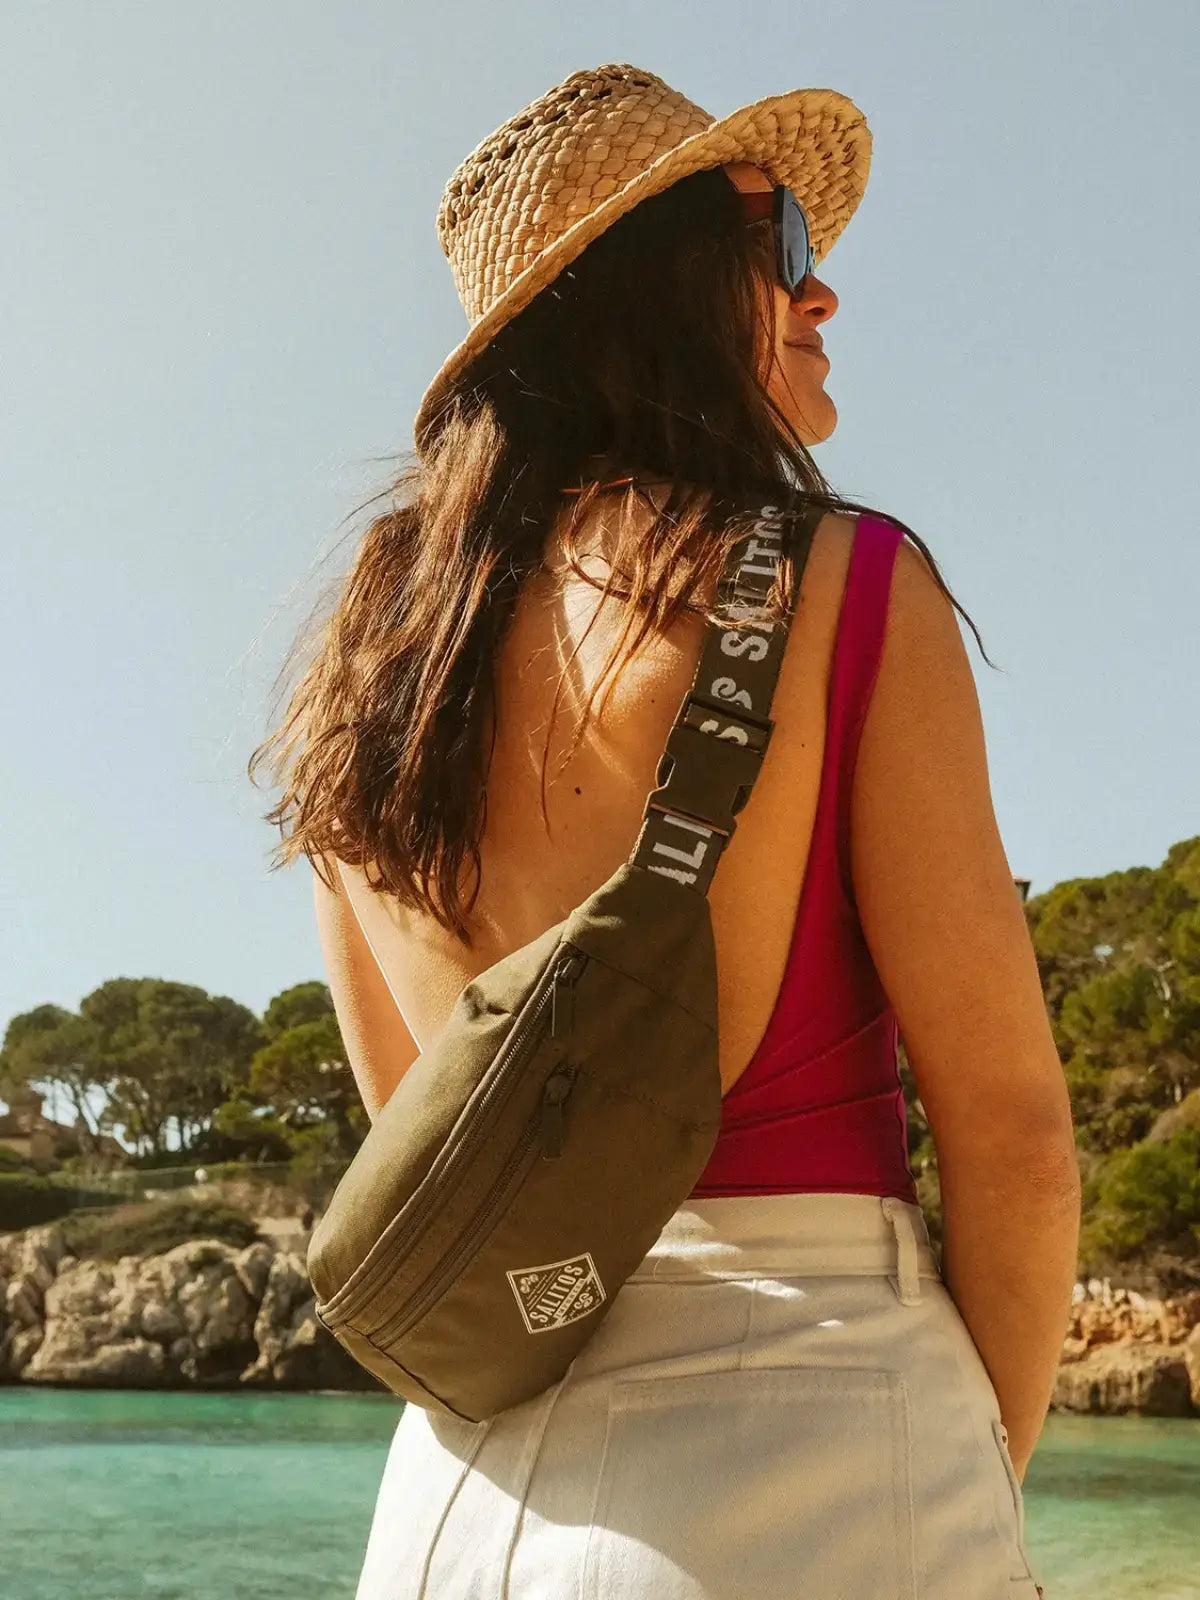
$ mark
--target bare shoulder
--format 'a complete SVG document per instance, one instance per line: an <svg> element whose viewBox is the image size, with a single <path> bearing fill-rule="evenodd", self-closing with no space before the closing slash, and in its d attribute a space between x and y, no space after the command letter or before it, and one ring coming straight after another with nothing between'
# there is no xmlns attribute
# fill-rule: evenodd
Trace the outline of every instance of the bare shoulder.
<svg viewBox="0 0 1200 1600"><path fill-rule="evenodd" d="M898 628L913 628L919 635L929 629L940 631L952 649L956 641L966 662L953 606L937 581L925 555L906 535L897 547L891 590L889 634L894 635ZM844 580L851 559L859 521L858 514L849 512L828 512L818 522L810 560L827 568Z"/></svg>
<svg viewBox="0 0 1200 1600"><path fill-rule="evenodd" d="M857 514L849 512L830 511L824 514L818 524L818 534L827 541L840 545L844 544L848 550L854 541L858 520Z"/></svg>
<svg viewBox="0 0 1200 1600"><path fill-rule="evenodd" d="M848 568L855 538L858 518L853 514L841 512L827 512L821 518L815 530L810 558L810 566L827 566L832 574L843 578Z"/></svg>

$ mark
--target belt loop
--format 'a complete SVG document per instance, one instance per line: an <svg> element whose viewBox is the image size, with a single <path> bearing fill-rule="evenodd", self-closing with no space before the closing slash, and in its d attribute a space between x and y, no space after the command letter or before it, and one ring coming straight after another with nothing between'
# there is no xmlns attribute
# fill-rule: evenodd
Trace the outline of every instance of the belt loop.
<svg viewBox="0 0 1200 1600"><path fill-rule="evenodd" d="M902 1203L892 1196L883 1196L881 1200L882 1208L893 1230L897 1247L897 1281L899 1298L902 1304L915 1305L920 1303L921 1297L919 1274L918 1241L911 1216Z"/></svg>

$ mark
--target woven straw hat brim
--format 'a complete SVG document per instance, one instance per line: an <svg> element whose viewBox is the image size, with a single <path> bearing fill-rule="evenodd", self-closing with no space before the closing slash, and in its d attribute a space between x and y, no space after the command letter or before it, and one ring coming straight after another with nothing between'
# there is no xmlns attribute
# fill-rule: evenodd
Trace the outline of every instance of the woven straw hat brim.
<svg viewBox="0 0 1200 1600"><path fill-rule="evenodd" d="M454 381L508 322L605 230L636 205L694 172L733 162L749 162L763 169L772 181L791 188L808 216L815 259L819 264L849 222L865 190L870 164L871 136L862 113L848 97L828 89L801 89L759 100L711 123L664 153L551 242L477 320L464 340L451 352L424 393L414 424L414 439L420 452Z"/></svg>

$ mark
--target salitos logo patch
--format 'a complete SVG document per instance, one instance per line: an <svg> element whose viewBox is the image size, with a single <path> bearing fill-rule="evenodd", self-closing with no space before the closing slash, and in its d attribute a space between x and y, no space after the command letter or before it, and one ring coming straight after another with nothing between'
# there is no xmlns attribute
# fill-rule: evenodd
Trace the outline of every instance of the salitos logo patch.
<svg viewBox="0 0 1200 1600"><path fill-rule="evenodd" d="M558 1262L506 1272L528 1331L536 1333L563 1327L587 1315L606 1299L605 1291L589 1252Z"/></svg>

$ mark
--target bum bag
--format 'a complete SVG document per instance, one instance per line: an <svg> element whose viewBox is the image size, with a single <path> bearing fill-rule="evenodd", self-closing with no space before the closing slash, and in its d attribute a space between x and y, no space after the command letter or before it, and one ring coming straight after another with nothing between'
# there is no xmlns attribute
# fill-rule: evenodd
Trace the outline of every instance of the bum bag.
<svg viewBox="0 0 1200 1600"><path fill-rule="evenodd" d="M729 552L693 681L669 735L631 858L563 920L465 985L443 1030L400 1080L365 1137L310 1238L306 1261L320 1322L389 1390L424 1408L478 1423L545 1390L563 1376L706 1166L721 1125L715 946L707 893L720 855L755 782L774 725L768 716L814 525L766 505ZM763 607L779 568L786 527L796 582L787 619L766 618Z"/></svg>

